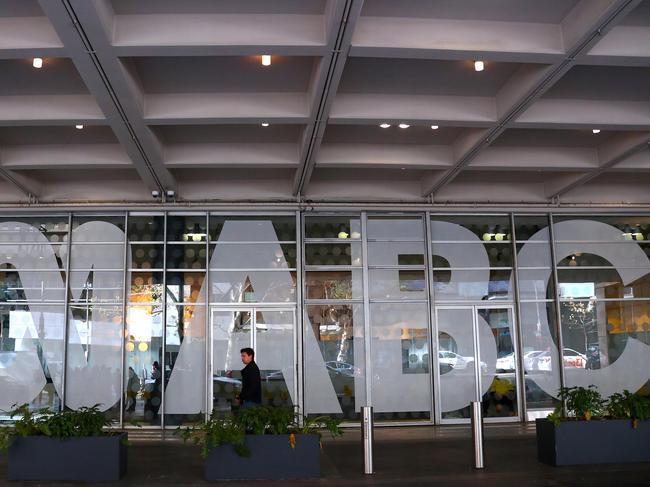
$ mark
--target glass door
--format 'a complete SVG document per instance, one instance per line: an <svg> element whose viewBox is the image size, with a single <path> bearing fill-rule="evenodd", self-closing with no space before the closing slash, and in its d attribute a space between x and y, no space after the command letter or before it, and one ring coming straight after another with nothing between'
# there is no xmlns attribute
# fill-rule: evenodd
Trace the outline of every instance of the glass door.
<svg viewBox="0 0 650 487"><path fill-rule="evenodd" d="M212 372L212 411L227 413L237 408L235 397L241 389L241 370L243 366L240 356L240 349L251 346L255 351L255 360L260 370L262 382L262 403L279 406L295 404L297 395L295 337L295 309L289 308L250 307L212 307L211 312L212 346L211 356Z"/></svg>
<svg viewBox="0 0 650 487"><path fill-rule="evenodd" d="M495 305L477 305L473 306L443 306L435 308L437 352L437 386L436 402L438 419L444 423L463 423L469 421L471 401L481 400L484 418L489 422L514 421L519 420L519 402L517 354L514 330L514 314L511 306Z"/></svg>

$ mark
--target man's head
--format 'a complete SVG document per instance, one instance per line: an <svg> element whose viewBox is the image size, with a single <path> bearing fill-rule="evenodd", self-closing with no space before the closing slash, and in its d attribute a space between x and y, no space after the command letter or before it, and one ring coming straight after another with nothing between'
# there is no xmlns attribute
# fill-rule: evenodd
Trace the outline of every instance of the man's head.
<svg viewBox="0 0 650 487"><path fill-rule="evenodd" d="M247 347L240 350L241 355L241 359L244 364L247 365L253 361L254 357L254 351L251 347Z"/></svg>

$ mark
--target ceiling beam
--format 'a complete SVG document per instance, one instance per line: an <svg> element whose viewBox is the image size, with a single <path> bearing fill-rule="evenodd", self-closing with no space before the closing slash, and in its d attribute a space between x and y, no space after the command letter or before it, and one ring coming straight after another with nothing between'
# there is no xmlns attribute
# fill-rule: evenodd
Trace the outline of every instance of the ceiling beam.
<svg viewBox="0 0 650 487"><path fill-rule="evenodd" d="M5 168L3 163L4 157L4 151L2 151L0 161L0 177L8 182L28 197L30 203L35 203L37 202L42 189L40 184L32 179L17 173L11 169Z"/></svg>
<svg viewBox="0 0 650 487"><path fill-rule="evenodd" d="M576 175L571 179L567 181L561 181L548 188L550 198L557 199L568 192L587 183L627 159L631 156L646 149L650 144L650 133L641 133L621 134L610 139L604 144L598 147L598 158L599 162L598 167L584 174Z"/></svg>
<svg viewBox="0 0 650 487"><path fill-rule="evenodd" d="M524 112L575 65L577 57L590 51L604 34L610 30L641 2L639 0L582 0L569 13L562 22L561 26L564 43L564 59L549 66L539 65L523 65L500 90L497 96L497 121L479 139L460 154L453 167L441 174L435 174L423 179L422 184L423 196L433 195L450 182L485 148L497 138Z"/></svg>
<svg viewBox="0 0 650 487"><path fill-rule="evenodd" d="M310 95L310 120L304 131L300 147L300 165L295 174L292 189L293 196L300 196L310 181L329 116L332 104L338 88L349 52L353 33L361 12L363 0L328 0L326 5L325 18L327 44L330 49L329 53L319 60L311 80Z"/></svg>
<svg viewBox="0 0 650 487"><path fill-rule="evenodd" d="M67 52L92 95L93 95L118 139L131 159L140 177L150 190L157 190L164 194L167 189L176 190L176 182L170 171L164 166L162 145L150 128L143 121L142 94L135 80L120 60L112 53L109 38L112 22L112 13L110 3L105 0L90 0L81 2L66 0L39 0L39 4L51 22L63 43Z"/></svg>

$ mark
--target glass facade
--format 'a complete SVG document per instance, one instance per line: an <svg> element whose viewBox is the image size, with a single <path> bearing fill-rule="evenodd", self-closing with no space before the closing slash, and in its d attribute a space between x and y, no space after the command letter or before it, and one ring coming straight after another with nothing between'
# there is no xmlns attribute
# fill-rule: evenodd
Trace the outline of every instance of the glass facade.
<svg viewBox="0 0 650 487"><path fill-rule="evenodd" d="M210 411L232 411L241 384L239 350L252 345L261 371L263 403L295 405L309 415L331 414L347 421L358 421L361 405L373 405L378 421L455 423L468 421L470 401L481 400L486 421L524 421L554 408L559 385L596 385L605 397L625 389L650 394L650 217L633 215L449 214L418 212L295 212L256 214L163 211L103 214L67 213L0 217L0 410L8 412L15 403L56 410L98 404L115 425L161 428L202 421Z"/></svg>

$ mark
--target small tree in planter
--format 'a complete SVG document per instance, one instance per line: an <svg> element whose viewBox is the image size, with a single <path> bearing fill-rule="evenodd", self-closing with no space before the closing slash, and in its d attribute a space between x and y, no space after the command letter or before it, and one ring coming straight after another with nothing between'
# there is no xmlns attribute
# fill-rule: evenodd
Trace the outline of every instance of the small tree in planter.
<svg viewBox="0 0 650 487"><path fill-rule="evenodd" d="M11 418L18 418L12 426L0 428L0 452L8 452L8 480L42 480L89 481L118 480L126 471L127 460L126 453L127 433L103 431L108 424L103 413L95 406L60 412L53 412L47 409L40 409L33 413L25 403L10 413Z"/></svg>
<svg viewBox="0 0 650 487"><path fill-rule="evenodd" d="M207 423L178 430L185 441L190 440L201 446L202 455L205 460L204 476L208 480L239 479L283 479L312 478L320 476L320 437L319 430L326 429L333 437L341 435L338 421L327 416L312 418L302 416L295 408L289 407L257 406L240 411L236 416L221 417L213 413Z"/></svg>
<svg viewBox="0 0 650 487"><path fill-rule="evenodd" d="M587 388L581 387L561 388L558 396L564 404L564 412L561 405L545 419L538 419L536 423L538 456L539 461L556 466L562 465L638 462L650 460L650 402L650 398L625 391L612 395L608 400L604 400L594 385Z"/></svg>

